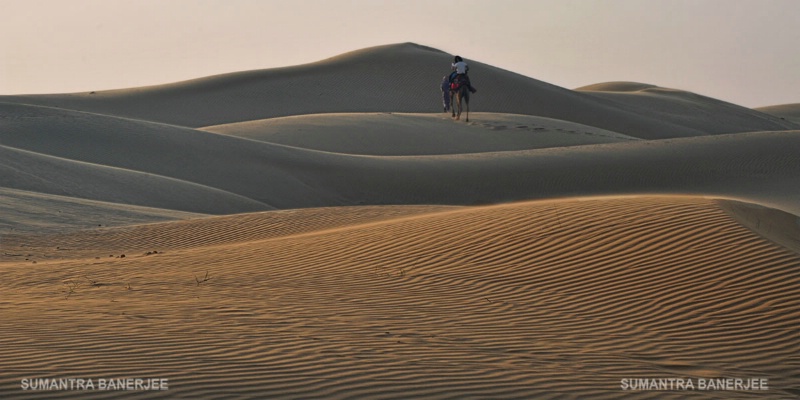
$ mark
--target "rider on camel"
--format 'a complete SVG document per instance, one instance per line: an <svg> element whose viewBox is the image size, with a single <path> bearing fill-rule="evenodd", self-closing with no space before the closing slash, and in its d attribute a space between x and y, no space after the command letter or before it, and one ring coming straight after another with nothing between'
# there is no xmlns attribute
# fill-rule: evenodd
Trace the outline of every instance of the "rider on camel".
<svg viewBox="0 0 800 400"><path fill-rule="evenodd" d="M463 60L460 56L455 56L454 61L451 65L453 71L450 75L450 82L460 82L466 84L472 94L477 91L471 84L469 78L467 74L469 70L469 66Z"/></svg>

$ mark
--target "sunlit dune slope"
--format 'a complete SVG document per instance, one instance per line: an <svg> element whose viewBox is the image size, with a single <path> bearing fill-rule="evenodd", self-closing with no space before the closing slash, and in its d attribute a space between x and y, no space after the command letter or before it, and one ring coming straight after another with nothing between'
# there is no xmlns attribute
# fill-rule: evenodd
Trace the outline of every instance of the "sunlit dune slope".
<svg viewBox="0 0 800 400"><path fill-rule="evenodd" d="M535 202L405 213L390 218L362 220L345 208L328 214L313 210L255 214L173 223L204 234L187 236L167 223L120 229L84 244L62 237L16 236L14 245L29 244L36 264L4 254L0 267L6 312L0 330L0 351L4 367L0 373L0 395L38 399L41 393L19 391L20 378L42 376L155 376L169 379L169 392L145 392L148 398L200 397L283 398L549 398L584 399L653 398L653 391L620 391L623 378L650 377L679 378L766 377L771 390L764 392L726 391L724 398L781 398L797 395L800 337L795 333L800 299L800 256L765 239L736 222L715 200L683 197L642 197ZM719 398L720 392L660 391L657 398ZM109 392L58 392L60 398L105 398ZM159 234L164 245L148 256L138 245ZM313 228L271 234L276 222L285 217L289 225ZM242 231L230 228L237 217L248 227ZM36 247L38 238L47 239L49 247ZM319 220L340 217L344 224Z"/></svg>

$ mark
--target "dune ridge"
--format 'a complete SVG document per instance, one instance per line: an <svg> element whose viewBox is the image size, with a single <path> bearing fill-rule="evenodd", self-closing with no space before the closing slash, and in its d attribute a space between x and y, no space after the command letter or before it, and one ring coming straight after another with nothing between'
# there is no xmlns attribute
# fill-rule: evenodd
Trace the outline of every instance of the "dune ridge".
<svg viewBox="0 0 800 400"><path fill-rule="evenodd" d="M96 256L96 252L125 243L124 252L138 254L160 249L186 249L198 247L225 245L313 233L352 226L411 218L415 216L461 209L455 206L358 206L354 207L329 207L249 213L221 216L188 215L181 221L161 221L149 223L137 223L103 229L87 229L43 234L8 234L4 236L4 243L7 249L15 249L31 254L40 251L48 258L64 256L65 252L52 253L52 244L57 243L60 250L69 249L69 254Z"/></svg>
<svg viewBox="0 0 800 400"><path fill-rule="evenodd" d="M173 247L151 256L131 255L123 259L70 258L70 250L22 269L17 261L2 261L2 291L19 295L11 300L19 310L0 335L6 368L0 379L0 393L37 399L37 393L15 391L21 376L64 374L86 376L138 374L146 363L148 374L170 378L169 392L147 393L147 397L345 398L358 397L401 398L460 398L473 396L511 398L651 398L654 392L620 392L620 378L646 376L701 378L750 375L769 378L769 392L723 392L726 398L780 397L796 394L799 341L796 330L799 256L756 235L729 216L715 200L684 197L635 197L631 198L546 201L447 210L311 233L245 241L219 239L214 233L234 235L226 218L301 218L304 212L313 224L319 211L277 212L210 219L205 237L185 248L186 236L166 223L142 227L100 243L98 254L119 252L137 233L144 240L158 230L174 236ZM65 300L61 280L80 279L83 273L100 285L80 287ZM658 398L717 398L718 393L657 392ZM44 329L36 322L50 317L64 321L55 329ZM194 278L208 270L212 279L198 286ZM109 393L87 392L81 398L107 398ZM56 339L60 347L37 350Z"/></svg>

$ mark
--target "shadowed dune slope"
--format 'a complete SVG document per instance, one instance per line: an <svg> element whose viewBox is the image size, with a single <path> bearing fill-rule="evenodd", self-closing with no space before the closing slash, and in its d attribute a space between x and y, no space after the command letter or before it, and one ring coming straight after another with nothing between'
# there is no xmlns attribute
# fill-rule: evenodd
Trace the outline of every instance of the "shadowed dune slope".
<svg viewBox="0 0 800 400"><path fill-rule="evenodd" d="M723 201L720 204L723 209L727 211L738 221L745 226L764 237L799 254L800 254L800 216L771 208L762 206L757 204L734 201Z"/></svg>
<svg viewBox="0 0 800 400"><path fill-rule="evenodd" d="M486 113L471 113L474 122L467 124L454 124L448 115L424 114L402 114L392 113L374 114L359 113L355 114L320 114L269 119L208 127L203 130L245 138L310 149L341 153L375 155L428 155L495 152L630 141L638 139L610 131L569 122L534 116Z"/></svg>
<svg viewBox="0 0 800 400"><path fill-rule="evenodd" d="M360 156L309 150L167 125L39 107L4 104L1 108L29 118L6 122L0 133L0 145L9 156L0 160L5 169L0 187L202 213L228 213L266 210L270 207L291 208L367 204L467 204L503 202L538 198L631 193L680 193L735 197L800 214L795 200L800 193L800 131L748 133L654 141L630 141L608 144L472 154L394 157ZM177 188L184 188L186 199Z"/></svg>
<svg viewBox="0 0 800 400"><path fill-rule="evenodd" d="M758 128L762 123L767 124L777 123L785 127L798 128L795 122L783 120L776 121L776 117L758 110L754 110L686 91L659 87L652 85L629 82L612 82L603 84L591 85L575 90L619 105L627 110L665 120L680 126L690 126L707 134L762 130ZM670 137L674 135L668 133L662 137Z"/></svg>
<svg viewBox="0 0 800 400"><path fill-rule="evenodd" d="M93 164L158 175L246 197L247 206L242 208L241 200L231 202L223 208L214 209L180 208L181 201L176 199L173 208L186 211L210 213L227 213L265 210L273 208L271 201L278 198L280 208L288 208L340 204L335 193L317 193L314 184L302 179L315 179L315 170L336 156L247 140L174 126L135 120L42 107L0 104L0 108L9 114L26 116L18 119L6 121L0 133L0 144L39 153ZM120 203L153 206L138 200L132 195L127 203L121 196ZM19 182L15 186L13 180L3 186L28 190L27 182ZM91 177L74 176L88 186L92 185ZM156 188L169 196L167 185ZM105 188L100 182L93 182L97 188ZM46 193L63 194L58 192L41 190ZM43 180L48 179L45 175L37 174ZM90 197L100 201L108 198Z"/></svg>
<svg viewBox="0 0 800 400"><path fill-rule="evenodd" d="M796 200L800 195L800 131L786 132L765 132L651 141L644 141L512 152L430 157L402 157L370 159L374 167L361 170L370 173L352 173L352 193L369 197L370 192L354 192L379 188L386 179L391 179L391 185L385 187L399 203L417 202L429 204L445 200L449 204L469 199L474 203L492 203L503 201L605 194L648 193L692 194L739 198L800 215L800 208Z"/></svg>
<svg viewBox="0 0 800 400"><path fill-rule="evenodd" d="M83 199L201 213L223 214L271 209L268 205L235 194L210 187L166 177L129 170L77 161L26 151L0 145L0 188L15 189L46 194L65 196Z"/></svg>
<svg viewBox="0 0 800 400"><path fill-rule="evenodd" d="M57 243L49 236L15 236L35 248L37 238L47 240L48 254L34 253L35 265L4 255L0 257L1 288L7 309L0 330L0 396L23 399L41 398L41 392L20 391L20 379L28 377L168 377L170 391L130 393L143 398L408 398L713 399L786 398L800 394L800 340L796 322L800 314L800 256L766 240L736 222L713 200L684 197L638 197L532 202L398 215L399 219L361 221L345 208L329 214L315 210L253 214L174 223L204 234L188 236L168 223L112 230L89 244L97 259L83 249L54 250L60 244L80 245L63 235ZM621 391L622 378L677 378L756 377L769 379L769 391ZM129 252L127 258L108 258L156 235L169 245L153 256ZM61 391L58 398L109 398L119 393ZM311 231L270 234L284 216L288 226L308 226ZM247 228L244 232L230 228L238 217ZM325 217L342 218L345 224L318 220Z"/></svg>
<svg viewBox="0 0 800 400"><path fill-rule="evenodd" d="M42 105L114 115L191 127L199 127L285 116L324 113L379 112L434 112L442 109L439 85L441 78L448 73L452 56L437 50L409 43L368 48L307 65L235 73L158 86L92 93L0 97L0 101ZM470 75L479 91L471 103L474 111L536 115L575 122L643 138L679 137L705 134L765 130L799 129L797 125L752 110L721 103L699 96L691 100L700 111L684 106L686 99L666 97L671 108L674 101L687 116L668 116L650 107L633 107L628 103L565 89L470 59ZM708 111L714 111L714 123L709 123Z"/></svg>
<svg viewBox="0 0 800 400"><path fill-rule="evenodd" d="M65 231L102 226L115 226L202 217L207 215L162 209L135 206L40 193L4 188L0 188L0 234L23 232L35 232L39 233Z"/></svg>

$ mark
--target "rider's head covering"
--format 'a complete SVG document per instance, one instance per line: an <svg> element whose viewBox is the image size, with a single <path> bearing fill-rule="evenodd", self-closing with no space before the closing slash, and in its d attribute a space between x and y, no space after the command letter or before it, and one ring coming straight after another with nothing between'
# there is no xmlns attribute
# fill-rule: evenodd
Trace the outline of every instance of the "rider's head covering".
<svg viewBox="0 0 800 400"><path fill-rule="evenodd" d="M460 62L464 60L459 56L457 54L454 59L454 63Z"/></svg>

